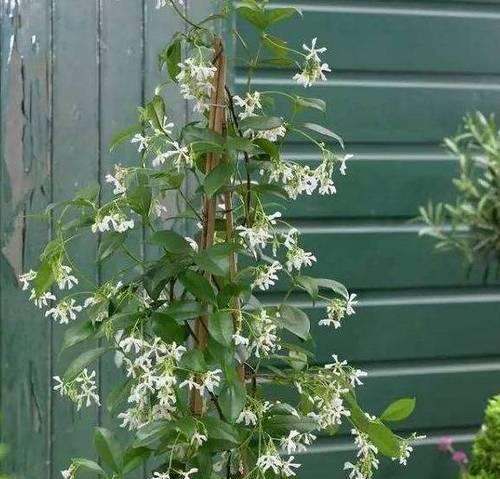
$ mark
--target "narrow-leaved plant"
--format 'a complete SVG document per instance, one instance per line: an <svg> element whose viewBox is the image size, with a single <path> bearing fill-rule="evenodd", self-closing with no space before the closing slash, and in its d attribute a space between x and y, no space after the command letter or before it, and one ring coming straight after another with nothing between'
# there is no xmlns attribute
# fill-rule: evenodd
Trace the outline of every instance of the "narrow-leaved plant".
<svg viewBox="0 0 500 479"><path fill-rule="evenodd" d="M294 455L305 451L320 436L335 435L343 423L352 434L357 451L344 468L350 479L370 479L379 464L379 453L406 465L415 435L402 439L385 424L406 418L414 409L414 399L401 399L391 404L379 417L365 413L358 404L355 391L366 374L334 355L331 364L316 364L308 315L288 300L293 292L302 292L327 309L320 324L328 335L354 314L356 296L335 280L313 277L303 272L318 261L314 254L303 249L300 232L285 221L276 207L305 194L335 194L334 175L346 175L348 157L332 151L335 142L343 149L341 137L319 124L301 121L303 111L322 113L326 107L324 100L277 91L256 91L253 82L254 71L262 66L299 68L293 79L305 88L325 80L330 68L320 57L327 51L314 40L300 50L289 47L286 41L268 33L273 25L301 13L290 7L270 8L265 1L245 0L225 14L238 15L255 29L258 40L255 52L236 29L230 35L240 43L249 76L244 90L234 94L227 83L224 38L208 27L223 15L214 15L196 24L186 17L180 0L159 0L158 7L170 8L184 19L185 30L175 34L160 56L160 64L194 110L197 120L178 126L169 120L168 105L158 87L153 98L139 110L139 123L117 136L112 148L129 141L139 149L137 167L116 166L104 179L113 194L111 201L104 201L97 186L89 186L72 200L48 207L55 233L41 255L39 266L19 277L23 288L32 292L30 298L52 320L66 326L63 348L87 346L55 380L54 390L75 402L77 409L101 404L93 364L110 353L125 376L106 400L108 408L132 437L128 446L122 445L108 429L97 428L94 439L99 461L74 457L62 477L71 479L86 471L108 478L122 478L149 460L153 479L191 479L295 477L300 464ZM99 237L98 262L115 256L121 268L115 275L97 284L85 275L70 249L78 237ZM282 153L286 140L293 136L308 140L323 158L314 168L286 158ZM290 107L288 113L275 111L284 100ZM275 288L274 295L254 295ZM138 237L148 246L145 254Z"/></svg>
<svg viewBox="0 0 500 479"><path fill-rule="evenodd" d="M499 264L500 258L500 134L494 116L486 117L478 112L465 117L462 128L455 137L445 139L445 144L449 152L459 160L459 175L452 180L458 195L454 203L429 203L426 208L421 206L419 220L426 224L419 233L424 236L431 236L437 240L436 248L440 250L456 250L462 254L470 267L478 261L486 266L485 275L488 271L488 265Z"/></svg>

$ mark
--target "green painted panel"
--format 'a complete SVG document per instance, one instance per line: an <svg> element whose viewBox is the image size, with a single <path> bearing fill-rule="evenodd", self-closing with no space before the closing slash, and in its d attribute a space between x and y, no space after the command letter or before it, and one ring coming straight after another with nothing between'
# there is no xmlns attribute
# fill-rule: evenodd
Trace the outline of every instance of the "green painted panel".
<svg viewBox="0 0 500 479"><path fill-rule="evenodd" d="M99 179L98 67L96 54L98 15L96 2L65 1L56 3L54 14L53 121L53 192L55 202L73 197L75 191ZM93 407L77 413L68 399L53 395L53 427L51 435L52 459L52 477L60 476L60 470L66 468L71 457L95 457L92 441L94 427L98 420L97 409ZM97 272L95 260L96 254L96 236L90 234L71 245L71 252L77 259L77 264L91 283L95 283ZM68 361L78 352L72 351L59 359L58 353L65 327L54 323L53 328L53 374L62 374Z"/></svg>
<svg viewBox="0 0 500 479"><path fill-rule="evenodd" d="M417 235L418 226L402 224L368 224L340 225L333 222L304 226L302 240L307 251L314 250L319 261L309 270L313 276L334 277L353 289L392 289L407 288L481 285L483 281L483 269L478 265L469 277L466 276L462 257L454 253L437 253L434 249L434 242L428 238L421 238ZM499 281L492 277L489 282L494 283Z"/></svg>
<svg viewBox="0 0 500 479"><path fill-rule="evenodd" d="M500 41L500 13L497 6L457 6L450 2L447 6L439 2L429 2L426 6L420 2L327 2L296 3L305 15L277 26L271 31L281 37L288 37L288 31L301 32L289 41L292 48L300 48L301 43L317 35L321 46L328 45L329 51L324 58L334 67L335 71L414 72L429 74L445 72L463 73L500 73L500 66L495 50L491 47L492 43ZM247 36L251 29L245 21L238 26Z"/></svg>
<svg viewBox="0 0 500 479"><path fill-rule="evenodd" d="M369 294L361 294L361 302L356 315L346 319L343 326L338 330L318 326L318 321L323 318L324 309L318 307L307 310L312 323L318 362L330 362L332 352L343 358L358 362L407 361L439 359L453 359L492 356L498 355L498 312L500 308L500 296L498 292L489 294L454 292L450 294L436 293L425 293L409 295L388 294L378 298L371 299Z"/></svg>
<svg viewBox="0 0 500 479"><path fill-rule="evenodd" d="M100 62L101 66L100 77L100 150L101 154L100 171L100 178L103 185L106 174L113 171L114 165L131 166L137 165L140 160L140 156L132 145L124 145L111 153L109 149L113 136L119 131L137 123L137 105L142 104L143 84L142 70L143 66L143 5L135 0L123 0L119 2L103 2L101 22L101 37ZM115 366L113 355L108 355L101 360L100 369L100 394L104 403L117 381L122 379L123 372ZM114 420L105 408L100 408L99 413L99 423L113 430L124 446L130 442L130 432L119 427L120 421ZM109 280L124 267L125 257L120 258L110 258L103 263L99 271L99 280ZM128 241L131 248L139 254L142 240L141 232L134 232L135 236L129 235ZM105 202L112 198L112 187L107 183L100 194ZM143 472L140 468L130 475L131 479L143 478Z"/></svg>
<svg viewBox="0 0 500 479"><path fill-rule="evenodd" d="M454 134L463 116L466 112L478 109L488 113L500 111L500 86L496 81L483 77L463 77L455 76L450 80L410 78L404 75L389 78L373 75L361 75L341 74L333 75L331 80L310 88L306 92L291 80L292 74L285 76L281 73L272 76L263 74L253 82L255 88L261 91L285 89L291 93L323 98L328 102L329 108L324 116L320 114L314 116L315 121L326 125L341 135L347 144L354 143L400 143L440 144L443 138ZM244 79L240 76L237 81L240 86ZM310 120L313 116L303 115L304 119ZM277 101L277 105L283 104Z"/></svg>
<svg viewBox="0 0 500 479"><path fill-rule="evenodd" d="M48 114L50 109L48 91L49 2L45 0L34 0L28 3L2 2L0 6L1 87L0 108L1 123L0 142L0 355L1 442L11 445L10 453L2 464L17 477L51 478L48 461L51 414L50 398L47 393L50 387L50 324L27 299L27 294L19 289L17 275L35 265L39 249L48 237L47 224L27 217L40 212L50 201L50 188L49 179L50 163ZM35 34L35 49L31 44Z"/></svg>
<svg viewBox="0 0 500 479"><path fill-rule="evenodd" d="M285 217L298 219L315 218L376 218L380 217L401 218L411 218L416 216L419 206L426 204L431 198L436 201L452 201L455 193L451 180L455 175L457 168L456 162L445 159L431 159L424 156L414 159L410 153L393 154L381 153L357 153L358 149L347 147L356 157L349 164L347 176L337 175L335 182L337 190L337 195L325 196L315 195L305 196L298 202L282 202L281 210ZM295 160L312 157L312 155L290 152L290 158ZM314 168L319 158L303 160ZM378 185L377 194L373 192L374 185ZM276 202L275 197L269 201Z"/></svg>

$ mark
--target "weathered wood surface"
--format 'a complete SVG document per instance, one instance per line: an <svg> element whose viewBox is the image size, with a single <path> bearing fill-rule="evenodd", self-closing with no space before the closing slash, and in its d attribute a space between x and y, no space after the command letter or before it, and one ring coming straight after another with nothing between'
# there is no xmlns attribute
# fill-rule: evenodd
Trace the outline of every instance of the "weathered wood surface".
<svg viewBox="0 0 500 479"><path fill-rule="evenodd" d="M41 213L49 203L71 197L83 185L103 179L114 163L133 164L139 158L132 147L111 154L108 147L113 134L135 122L138 106L153 93L154 87L165 78L158 70L157 54L180 24L171 11L155 9L156 0L103 0L91 1L69 0L13 0L0 3L1 21L1 180L0 238L1 242L0 273L0 341L2 438L11 446L11 453L3 464L5 469L20 478L56 478L74 455L93 457L92 431L95 425L112 426L106 412L95 408L76 414L69 402L51 393L52 376L62 372L70 357L58 353L64 328L45 319L42 313L26 301L26 294L18 289L17 274L35 266L41 247L52 235L46 222L29 217ZM73 247L83 261L85 276L94 281L109 277L119 265L110 263L98 268L94 260L98 244L96 239L88 237ZM189 115L184 102L170 86L166 91L168 104L174 121L181 124ZM101 397L106 397L116 370L111 360L103 360L99 367ZM211 9L211 2L191 2L197 13ZM136 246L143 249L139 233ZM146 473L138 471L135 477L143 477Z"/></svg>

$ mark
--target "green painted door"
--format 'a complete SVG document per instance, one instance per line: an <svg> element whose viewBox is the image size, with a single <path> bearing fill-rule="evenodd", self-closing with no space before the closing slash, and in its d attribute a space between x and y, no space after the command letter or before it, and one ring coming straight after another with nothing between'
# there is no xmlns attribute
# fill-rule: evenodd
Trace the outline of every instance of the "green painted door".
<svg viewBox="0 0 500 479"><path fill-rule="evenodd" d="M453 468L435 451L435 441L444 432L466 443L479 424L486 398L500 389L499 288L482 286L480 273L466 279L459 258L433 254L431 241L417 238L418 227L407 221L428 198L451 199L449 180L457 165L438 148L442 137L453 133L463 113L478 108L488 113L500 108L500 3L493 1L315 1L299 4L305 16L286 31L295 47L314 36L332 48L329 59L335 73L316 90L330 100L326 122L345 137L349 151L356 155L345 178L337 183L337 198L308 198L286 214L304 230L306 241L316 250L319 260L317 270L344 281L361 296L360 312L336 334L319 336L318 348L325 362L334 351L372 373L361 400L376 413L389 399L416 394L419 408L412 419L400 427L405 430L417 429L428 436L406 471L384 462L381 478L445 479L453 476ZM2 436L13 448L6 464L18 477L55 479L70 457L91 454L90 433L95 424L109 424L104 411L72 412L71 405L51 393L51 376L62 372L67 357L57 355L63 330L41 316L18 289L15 275L33 265L42 244L50 237L50 229L28 216L39 213L48 203L66 198L83 185L104 177L116 161L125 164L135 161L135 152L107 153L112 133L134 121L135 109L160 81L155 54L177 27L171 12L154 10L154 0L28 0L1 2L1 74L0 335ZM322 441L304 459L304 477L342 478L341 464L353 454L346 436ZM261 71L256 88L295 88L289 72ZM98 244L80 244L80 254L88 260L87 276L98 279L107 273L93 262ZM187 109L172 88L166 96L177 122L185 122ZM316 154L297 142L288 148L291 156L315 163ZM211 5L207 0L190 0L188 14L200 17ZM113 374L112 365L100 364L102 394L106 393ZM234 78L237 85L244 72L236 68ZM310 314L320 320L320 310Z"/></svg>

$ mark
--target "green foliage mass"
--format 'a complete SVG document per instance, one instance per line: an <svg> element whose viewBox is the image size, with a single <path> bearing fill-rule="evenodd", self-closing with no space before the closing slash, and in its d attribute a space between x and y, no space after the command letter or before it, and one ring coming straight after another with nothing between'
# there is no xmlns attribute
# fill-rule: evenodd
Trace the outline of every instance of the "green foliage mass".
<svg viewBox="0 0 500 479"><path fill-rule="evenodd" d="M476 437L473 446L471 462L469 470L469 474L466 479L498 479L500 476L500 394L490 400L486 409L484 423Z"/></svg>

